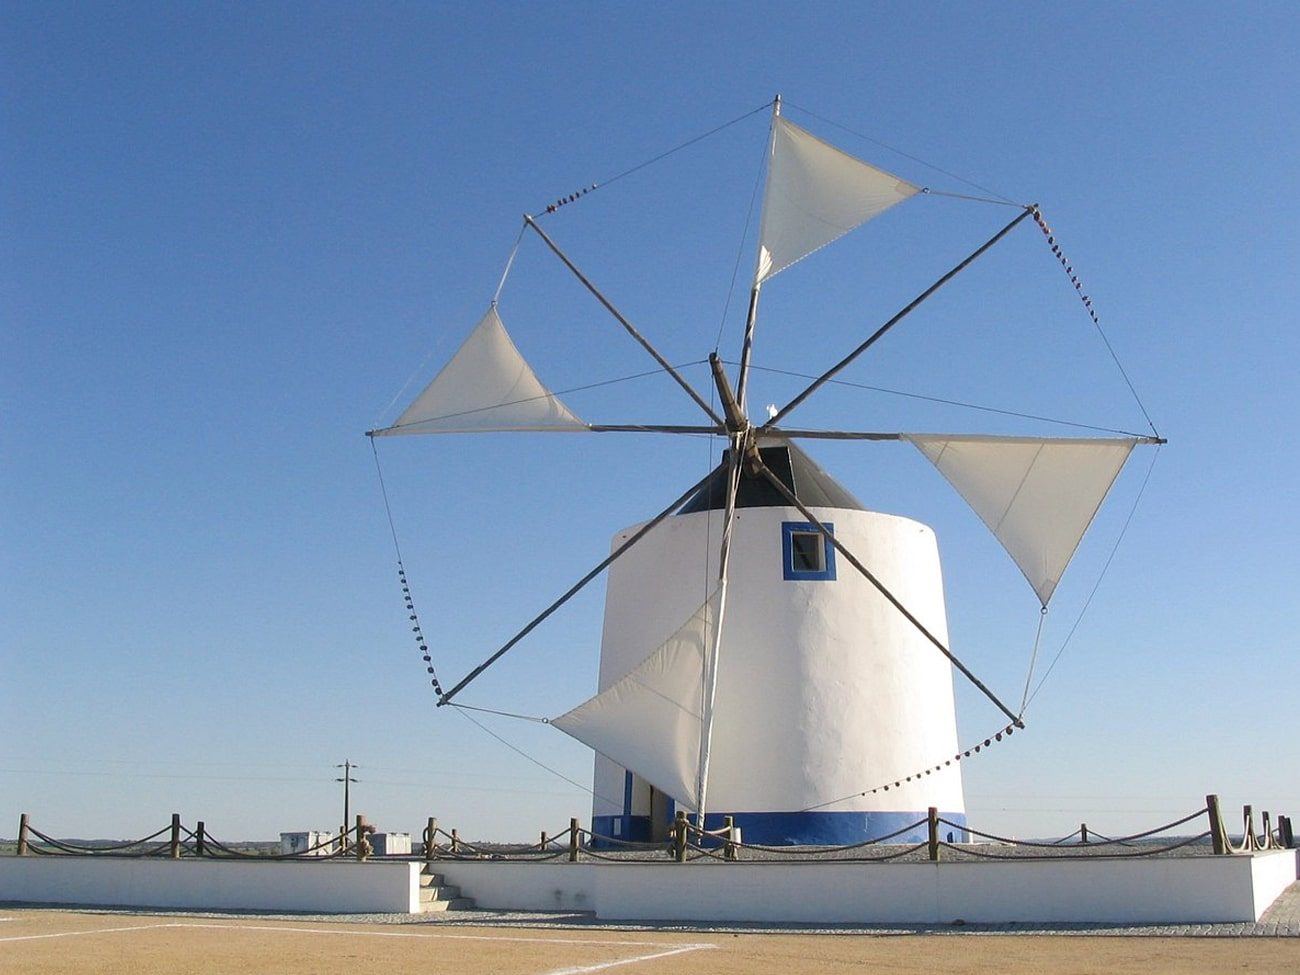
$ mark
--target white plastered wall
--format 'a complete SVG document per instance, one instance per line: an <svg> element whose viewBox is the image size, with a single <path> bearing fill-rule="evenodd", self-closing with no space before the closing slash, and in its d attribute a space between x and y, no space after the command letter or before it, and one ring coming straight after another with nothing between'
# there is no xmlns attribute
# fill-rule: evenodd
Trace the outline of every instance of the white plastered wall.
<svg viewBox="0 0 1300 975"><path fill-rule="evenodd" d="M793 581L783 578L782 523L807 520L794 508L745 508L737 511L720 661L708 798L711 809L740 812L795 811L879 786L952 760L957 748L951 667L946 659L839 554L835 581ZM599 677L602 690L636 666L700 606L715 585L722 514L714 510L669 518L611 566ZM834 526L835 534L940 641L948 640L941 575L934 532L913 520L874 512L821 508L813 514ZM828 811L964 810L959 766L955 763L904 786L829 806ZM598 755L594 792L617 799L623 795L623 768ZM622 809L597 799L594 814L618 814ZM636 530L636 525L614 537L615 547Z"/></svg>
<svg viewBox="0 0 1300 975"><path fill-rule="evenodd" d="M80 857L28 856L0 858L0 900L21 902L210 909L318 911L327 913L412 912L419 910L418 877L421 864L410 862L224 862L196 859L175 860Z"/></svg>

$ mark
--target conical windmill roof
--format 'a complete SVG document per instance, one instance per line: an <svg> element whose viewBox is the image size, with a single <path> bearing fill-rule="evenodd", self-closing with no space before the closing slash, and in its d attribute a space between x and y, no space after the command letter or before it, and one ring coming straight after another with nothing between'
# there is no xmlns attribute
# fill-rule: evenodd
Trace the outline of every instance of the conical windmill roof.
<svg viewBox="0 0 1300 975"><path fill-rule="evenodd" d="M823 470L802 450L789 442L759 447L763 462L805 506L812 507L866 510L864 506L843 486ZM736 503L737 507L786 507L790 505L764 477L751 475L742 467ZM728 461L725 455L709 480L676 514L684 514L712 510L722 510L725 506L727 471Z"/></svg>

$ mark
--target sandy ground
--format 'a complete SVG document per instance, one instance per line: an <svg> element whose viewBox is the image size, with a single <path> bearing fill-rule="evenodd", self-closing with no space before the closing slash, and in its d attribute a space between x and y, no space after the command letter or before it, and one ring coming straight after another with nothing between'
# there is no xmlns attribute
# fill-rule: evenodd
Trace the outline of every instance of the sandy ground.
<svg viewBox="0 0 1300 975"><path fill-rule="evenodd" d="M107 975L226 975L230 973L397 975L404 973L454 973L461 975L572 975L610 970L629 975L743 975L835 972L936 973L1104 973L1110 975L1205 972L1300 973L1300 938L1141 938L1034 935L709 933L462 927L440 929L241 918L208 918L22 909L0 911L0 970L8 975L63 973Z"/></svg>

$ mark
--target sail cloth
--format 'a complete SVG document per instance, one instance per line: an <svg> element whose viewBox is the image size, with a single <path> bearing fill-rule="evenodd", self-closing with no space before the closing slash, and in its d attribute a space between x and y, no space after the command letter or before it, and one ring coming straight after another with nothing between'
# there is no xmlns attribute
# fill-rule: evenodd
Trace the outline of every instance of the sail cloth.
<svg viewBox="0 0 1300 975"><path fill-rule="evenodd" d="M1027 578L1044 607L1048 603L1064 571L1100 505L1138 440L1134 438L1066 439L936 435L905 435L939 470L992 531Z"/></svg>
<svg viewBox="0 0 1300 975"><path fill-rule="evenodd" d="M581 431L589 428L543 385L513 344L493 304L453 357L390 427L377 431L375 435L505 431Z"/></svg>
<svg viewBox="0 0 1300 975"><path fill-rule="evenodd" d="M896 204L918 193L921 188L853 157L778 116L775 121L764 200L756 284L762 282Z"/></svg>
<svg viewBox="0 0 1300 975"><path fill-rule="evenodd" d="M576 708L552 720L551 724L649 782L652 786L689 808L698 808L697 780L702 728L703 671L705 655L711 647L718 613L719 594L715 592L670 638L621 679Z"/></svg>

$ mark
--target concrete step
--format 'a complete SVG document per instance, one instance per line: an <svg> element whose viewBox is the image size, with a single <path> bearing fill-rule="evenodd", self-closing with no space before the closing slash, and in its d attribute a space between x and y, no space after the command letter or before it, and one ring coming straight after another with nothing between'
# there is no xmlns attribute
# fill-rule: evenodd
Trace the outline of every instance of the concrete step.
<svg viewBox="0 0 1300 975"><path fill-rule="evenodd" d="M436 886L422 887L419 892L420 902L455 899L461 897L461 889L455 885L440 885Z"/></svg>
<svg viewBox="0 0 1300 975"><path fill-rule="evenodd" d="M448 900L435 900L421 905L422 912L429 913L450 911L471 910L475 909L474 899L461 897Z"/></svg>
<svg viewBox="0 0 1300 975"><path fill-rule="evenodd" d="M474 899L462 896L460 886L445 884L443 875L430 871L426 864L419 876L420 889L419 893L420 911L427 913L455 910L473 910L475 905Z"/></svg>

